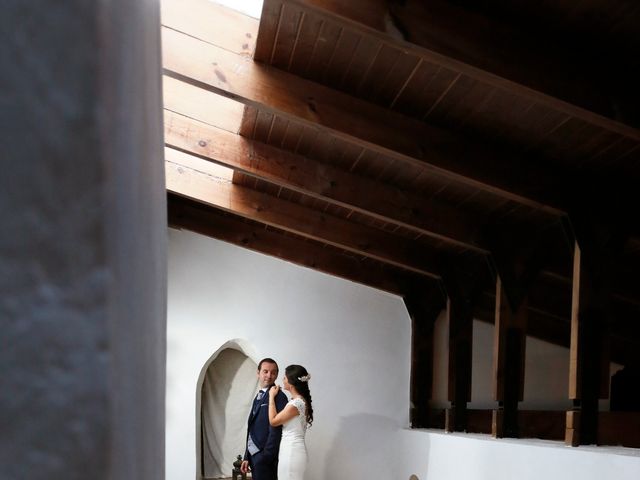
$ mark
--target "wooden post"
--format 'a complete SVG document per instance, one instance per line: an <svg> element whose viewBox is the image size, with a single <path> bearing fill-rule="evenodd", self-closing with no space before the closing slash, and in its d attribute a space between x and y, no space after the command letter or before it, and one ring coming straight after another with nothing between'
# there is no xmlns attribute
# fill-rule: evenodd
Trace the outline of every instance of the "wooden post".
<svg viewBox="0 0 640 480"><path fill-rule="evenodd" d="M467 431L468 425L467 403L471 401L472 369L473 329L474 308L482 292L486 287L490 272L485 261L462 264L459 259L447 258L441 258L440 272L442 276L447 293L446 310L449 328L448 343L448 399L451 405L445 412L445 430L449 432L458 431Z"/></svg>
<svg viewBox="0 0 640 480"><path fill-rule="evenodd" d="M607 344L608 335L605 326L605 314L603 302L603 289L596 284L592 269L585 268L589 259L585 258L585 253L576 240L574 248L573 281L571 323L570 363L569 368L569 397L573 402L573 409L567 412L567 421L565 437L565 443L572 446L597 443L598 419L598 398L608 398L609 358Z"/></svg>
<svg viewBox="0 0 640 480"><path fill-rule="evenodd" d="M517 311L513 312L508 303L505 291L499 275L496 282L496 297L493 358L494 400L499 401L498 408L493 411L492 428L492 436L497 438L508 437L518 437L518 402L523 399L524 385L524 366L526 342L526 300L522 301Z"/></svg>
<svg viewBox="0 0 640 480"><path fill-rule="evenodd" d="M449 344L448 387L448 399L451 403L451 407L446 410L445 425L445 430L449 432L458 431L467 431L467 402L471 401L472 344L473 319L472 310L467 302L459 298L453 299L450 296L447 300L447 314L449 322Z"/></svg>
<svg viewBox="0 0 640 480"><path fill-rule="evenodd" d="M412 354L410 398L411 398L410 422L412 428L423 428L429 426L430 412L430 402L432 393L433 373L433 336L435 320L444 306L444 298L439 288L425 285L415 285L410 287L409 291L404 298L405 304L412 320Z"/></svg>

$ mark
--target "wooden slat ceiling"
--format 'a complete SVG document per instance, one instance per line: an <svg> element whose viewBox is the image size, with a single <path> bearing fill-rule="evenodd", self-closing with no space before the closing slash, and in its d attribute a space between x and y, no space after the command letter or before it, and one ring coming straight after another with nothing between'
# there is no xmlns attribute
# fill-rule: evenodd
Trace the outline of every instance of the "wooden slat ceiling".
<svg viewBox="0 0 640 480"><path fill-rule="evenodd" d="M204 0L163 0L163 48L167 177L172 225L197 231L335 275L401 295L419 288L447 292L451 270L467 272L479 293L475 316L490 321L495 277L531 277L529 311L537 320L529 333L568 343L573 242L586 232L600 232L618 241L612 310L625 317L611 324L630 346L640 341L640 283L634 273L640 265L636 184L640 179L640 142L636 90L615 82L623 69L633 79L638 57L640 9L621 1L518 2L518 8L499 0L476 3L464 1L265 0L260 21Z"/></svg>

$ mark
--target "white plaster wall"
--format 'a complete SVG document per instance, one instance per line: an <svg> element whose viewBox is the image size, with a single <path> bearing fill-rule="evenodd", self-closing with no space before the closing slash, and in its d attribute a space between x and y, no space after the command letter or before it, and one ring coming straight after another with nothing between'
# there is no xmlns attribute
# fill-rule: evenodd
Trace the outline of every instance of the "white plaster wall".
<svg viewBox="0 0 640 480"><path fill-rule="evenodd" d="M518 406L522 409L528 409L565 410L571 407L568 394L569 350L528 336L526 342L524 399ZM469 408L487 409L496 407L496 403L492 398L492 356L494 329L493 325L478 321L474 321L472 389L472 401Z"/></svg>
<svg viewBox="0 0 640 480"><path fill-rule="evenodd" d="M485 435L461 434L451 434L430 430L406 430L398 434L398 442L406 456L393 479L404 480L415 474L418 480L541 480L565 480L569 479L596 480L604 479L633 480L640 478L640 450L617 447L593 447L583 446L578 448L566 447L560 442L535 440L495 439Z"/></svg>
<svg viewBox="0 0 640 480"><path fill-rule="evenodd" d="M169 230L169 258L166 470L168 480L183 480L195 477L196 439L196 382L202 367L213 353L228 340L239 338L251 346L246 353L256 361L265 356L273 356L283 369L288 363L304 364L312 374L311 389L314 404L315 422L307 436L310 455L308 480L359 477L364 466L381 478L394 478L395 462L401 454L396 445L396 435L408 425L410 350L410 321L401 298L188 232ZM245 446L238 445L238 454ZM245 423L236 427L244 430Z"/></svg>

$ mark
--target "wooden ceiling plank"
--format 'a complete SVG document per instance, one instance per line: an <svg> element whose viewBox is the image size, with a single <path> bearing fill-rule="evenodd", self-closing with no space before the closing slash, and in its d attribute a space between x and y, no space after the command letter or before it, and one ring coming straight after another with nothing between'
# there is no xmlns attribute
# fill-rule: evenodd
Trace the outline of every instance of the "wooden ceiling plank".
<svg viewBox="0 0 640 480"><path fill-rule="evenodd" d="M633 145L633 141L616 134L611 134L610 140L608 143L604 143L599 149L593 150L587 160L589 162L604 160L605 163L620 156L620 151L625 149L625 145Z"/></svg>
<svg viewBox="0 0 640 480"><path fill-rule="evenodd" d="M349 144L345 143L344 148L341 156L340 163L341 169L346 171L350 171L362 155L363 149L357 145Z"/></svg>
<svg viewBox="0 0 640 480"><path fill-rule="evenodd" d="M290 64L294 53L301 28L304 22L304 13L294 6L288 5L284 5L274 44L272 55L268 63L284 70L287 70Z"/></svg>
<svg viewBox="0 0 640 480"><path fill-rule="evenodd" d="M397 89L393 97L388 105L389 109L394 109L396 105L400 105L399 99L406 95L409 90L411 85L415 83L417 75L418 75L422 68L424 68L423 59L419 58L415 64L412 70L407 75L402 78L402 82ZM416 98L410 94L409 97L411 99ZM402 109L399 110L402 112Z"/></svg>
<svg viewBox="0 0 640 480"><path fill-rule="evenodd" d="M289 126L291 122L284 118L278 116L274 116L274 120L271 124L269 134L266 143L276 146L277 148L281 148L288 130Z"/></svg>
<svg viewBox="0 0 640 480"><path fill-rule="evenodd" d="M597 152L601 151L603 145L609 145L617 139L621 139L624 138L614 132L610 132L601 128L594 127L590 129L586 129L583 133L583 137L566 156L571 161L578 163L582 169L587 164L587 160L591 157L593 157L593 152Z"/></svg>
<svg viewBox="0 0 640 480"><path fill-rule="evenodd" d="M470 141L450 132L389 111L377 106L277 70L248 61L242 57L178 32L163 28L163 54L165 71L184 80L220 94L303 123L326 133L408 163L427 167L435 174L481 189L492 191L525 204L557 212L556 208L544 203L549 199L530 198L533 191L537 196L543 183L539 165L532 162L516 161L508 154L496 151L481 143Z"/></svg>
<svg viewBox="0 0 640 480"><path fill-rule="evenodd" d="M590 135L599 130L598 127L588 123L578 118L573 118L564 124L551 135L547 138L549 146L543 150L544 154L550 156L559 151L564 158L572 156L575 150L581 146L586 139L590 138Z"/></svg>
<svg viewBox="0 0 640 480"><path fill-rule="evenodd" d="M198 158L188 159L186 154L169 149L165 149L167 187L169 191L227 212L317 241L324 243L416 273L438 279L436 260L423 251L418 255L414 244L403 239L386 233L380 230L360 225L262 193L231 183L197 170L198 163L210 163Z"/></svg>
<svg viewBox="0 0 640 480"><path fill-rule="evenodd" d="M400 54L400 51L387 45L383 45L379 51L367 72L366 76L362 78L362 81L356 93L358 97L374 102L384 84L391 72L395 69L396 63Z"/></svg>
<svg viewBox="0 0 640 480"><path fill-rule="evenodd" d="M358 38L357 45L351 57L347 66L342 73L339 83L337 84L337 88L350 94L355 94L359 86L366 74L370 66L373 62L381 47L381 43L378 41L356 31Z"/></svg>
<svg viewBox="0 0 640 480"><path fill-rule="evenodd" d="M335 139L330 136L322 135L318 135L313 142L306 156L306 157L315 161L322 162L326 162L329 155L329 150Z"/></svg>
<svg viewBox="0 0 640 480"><path fill-rule="evenodd" d="M287 127L286 134L283 139L281 146L286 151L294 152L299 144L304 128L302 125L290 121Z"/></svg>
<svg viewBox="0 0 640 480"><path fill-rule="evenodd" d="M319 30L316 42L313 49L312 55L309 59L304 72L304 76L308 78L321 78L331 61L335 52L343 31L342 27L338 26L333 23L323 22Z"/></svg>
<svg viewBox="0 0 640 480"><path fill-rule="evenodd" d="M362 12L345 2L340 2L321 0L283 0L286 2L307 9L308 12L326 20L338 24L384 43L404 49L419 57L462 74L470 76L489 85L511 92L535 102L547 105L568 115L577 117L601 127L640 141L640 130L613 119L554 96L525 85L521 82L508 79L502 74L496 74L483 68L455 59L451 53L443 54L431 49L401 40L384 31L384 20L386 12L372 12L373 16L377 15L380 19L379 23L366 25L362 17ZM500 48L510 48L506 43ZM266 4L272 0L265 0ZM485 54L481 58L489 57ZM545 75L549 73L547 68Z"/></svg>
<svg viewBox="0 0 640 480"><path fill-rule="evenodd" d="M386 185L289 153L259 142L254 142L169 111L165 111L165 141L167 145L243 172L289 188L363 213L386 222L399 224L428 236L441 239L483 253L487 251L473 242L477 227L473 219L462 215L460 211L425 199Z"/></svg>
<svg viewBox="0 0 640 480"><path fill-rule="evenodd" d="M162 24L170 28L190 35L249 58L254 52L260 20L239 13L232 9L208 0L161 0L161 7ZM265 20L269 17L265 16Z"/></svg>
<svg viewBox="0 0 640 480"><path fill-rule="evenodd" d="M251 139L255 139L255 131L257 124L257 119L258 111L255 107L248 105L244 105L244 108L241 121L240 127L237 133L243 136Z"/></svg>
<svg viewBox="0 0 640 480"><path fill-rule="evenodd" d="M189 112L188 115L201 121L236 134L242 129L246 130L250 128L248 124L242 128L241 123L245 120L243 115L244 111L254 108L245 106L241 103L232 100L223 96L217 95L202 89L196 88L189 84L164 75L162 79L163 83L163 100L164 108L176 112ZM248 115L247 121L251 121L251 115Z"/></svg>
<svg viewBox="0 0 640 480"><path fill-rule="evenodd" d="M422 63L421 59L402 50L399 53L397 60L392 68L392 72L385 79L375 100L376 103L386 107L394 103L394 100L399 96Z"/></svg>
<svg viewBox="0 0 640 480"><path fill-rule="evenodd" d="M638 167L640 167L640 142L632 142L627 139L617 144L606 152L606 157L602 159L600 163L604 163L609 168L620 170L621 172L633 170L637 171Z"/></svg>
<svg viewBox="0 0 640 480"><path fill-rule="evenodd" d="M297 72L301 72L305 70L311 59L323 20L313 17L309 17L304 11L302 16L299 34L288 65L286 70L292 70Z"/></svg>
<svg viewBox="0 0 640 480"><path fill-rule="evenodd" d="M257 111L256 124L253 139L259 142L266 143L269 139L276 116L275 114L260 109Z"/></svg>
<svg viewBox="0 0 640 480"><path fill-rule="evenodd" d="M349 30L343 29L333 54L323 74L323 83L340 90L342 80L352 61L362 37L358 34Z"/></svg>
<svg viewBox="0 0 640 480"><path fill-rule="evenodd" d="M533 102L531 106L519 120L518 125L521 126L522 136L520 143L522 151L536 151L533 147L542 143L542 140L547 134L550 131L567 117L562 113L540 104Z"/></svg>
<svg viewBox="0 0 640 480"><path fill-rule="evenodd" d="M376 176L376 180L383 183L390 183L389 181L390 177L394 175L394 167L398 168L396 162L392 159L382 159L383 163L380 171Z"/></svg>
<svg viewBox="0 0 640 480"><path fill-rule="evenodd" d="M275 46L281 17L284 6L282 2L272 1L267 2L263 2L263 7L260 20L260 27L257 36L254 58L257 61L268 63L271 59ZM213 31L215 31L217 26L216 16L209 17ZM241 13L237 16L243 16Z"/></svg>
<svg viewBox="0 0 640 480"><path fill-rule="evenodd" d="M496 114L493 122L495 130L493 141L503 142L508 145L513 145L515 149L529 138L529 132L523 127L519 126L526 124L527 113L532 109L534 104L531 100L520 97L514 94L506 94L502 97L508 102L503 109ZM492 98L494 100L495 94Z"/></svg>
<svg viewBox="0 0 640 480"><path fill-rule="evenodd" d="M382 268L377 265L366 264L360 261L314 242L302 241L294 236L286 235L270 229L264 229L262 225L248 223L235 217L218 213L213 209L197 205L170 193L168 202L169 212L169 226L176 228L183 228L245 248L288 261L292 263L397 295L402 295L405 290L405 285L417 282L419 278L428 279L404 272L398 269Z"/></svg>
<svg viewBox="0 0 640 480"><path fill-rule="evenodd" d="M301 137L297 143L295 148L292 152L303 157L307 157L313 146L316 140L320 135L319 131L310 127L306 125L302 124L303 129Z"/></svg>
<svg viewBox="0 0 640 480"><path fill-rule="evenodd" d="M397 168L390 172L389 177L389 183L399 185L407 186L407 190L411 190L410 185L414 184L415 178L422 174L423 169L413 166L408 166L405 168Z"/></svg>
<svg viewBox="0 0 640 480"><path fill-rule="evenodd" d="M495 127L485 114L487 112L491 112L491 105L497 89L477 81L467 95L469 99L470 107L463 117L457 120L457 127L463 132L478 135L491 135L495 133L491 131Z"/></svg>
<svg viewBox="0 0 640 480"><path fill-rule="evenodd" d="M461 77L465 79L469 77L462 77L461 73L452 72L453 78L446 80L444 87L439 93L435 99L431 102L426 112L422 117L422 120L427 120L437 109L446 98L449 93L457 84Z"/></svg>
<svg viewBox="0 0 640 480"><path fill-rule="evenodd" d="M559 116L553 114L544 117L550 119L549 123L545 125L545 129L540 131L535 140L531 141L527 147L522 150L525 152L540 152L547 148L549 141L548 139L558 130L562 128L567 123L571 121L574 118L565 114ZM551 110L549 111L555 113Z"/></svg>
<svg viewBox="0 0 640 480"><path fill-rule="evenodd" d="M447 96L436 106L431 114L431 118L437 125L449 127L453 126L461 119L466 117L473 109L478 102L474 97L474 90L478 85L478 82L469 77L463 76L457 80L451 90L451 95ZM479 85L482 89L482 84Z"/></svg>
<svg viewBox="0 0 640 480"><path fill-rule="evenodd" d="M362 149L362 151L350 166L349 171L357 175L358 175L370 178L376 178L381 168L381 164L380 155L367 149Z"/></svg>
<svg viewBox="0 0 640 480"><path fill-rule="evenodd" d="M438 82L442 82L442 77L441 72L443 68L421 58L420 66L410 80L409 78L406 86L399 95L391 107L395 110L412 117L418 117L425 113L424 105L433 101L439 94ZM449 72L449 70L443 69Z"/></svg>

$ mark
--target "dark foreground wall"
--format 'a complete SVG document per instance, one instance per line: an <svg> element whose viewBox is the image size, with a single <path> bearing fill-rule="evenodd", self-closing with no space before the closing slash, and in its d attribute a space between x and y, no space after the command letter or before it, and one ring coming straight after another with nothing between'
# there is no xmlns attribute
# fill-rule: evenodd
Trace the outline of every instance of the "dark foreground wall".
<svg viewBox="0 0 640 480"><path fill-rule="evenodd" d="M0 29L0 426L0 477L7 480L43 477L50 479L164 479L164 406L166 278L166 211L163 174L159 26L159 2L118 0L105 2L8 0L3 2Z"/></svg>

